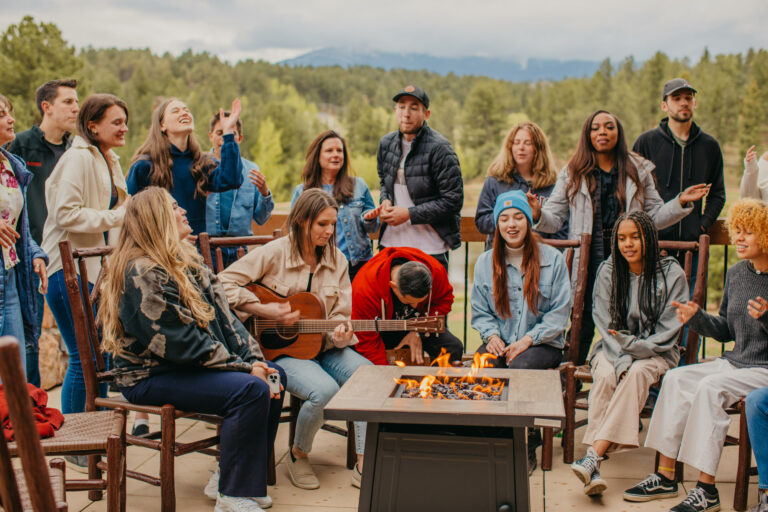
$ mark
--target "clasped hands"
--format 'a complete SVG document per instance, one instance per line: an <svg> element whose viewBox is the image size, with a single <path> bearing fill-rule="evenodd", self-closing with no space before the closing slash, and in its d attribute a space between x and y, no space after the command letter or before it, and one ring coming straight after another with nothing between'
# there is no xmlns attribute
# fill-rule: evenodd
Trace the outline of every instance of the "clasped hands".
<svg viewBox="0 0 768 512"><path fill-rule="evenodd" d="M379 210L378 215L380 216L381 220L391 226L396 226L404 223L410 220L410 214L408 208L400 206L393 206L390 200L384 200L378 208L367 213L370 214ZM376 216L372 216L371 218L366 218L366 220L370 220Z"/></svg>
<svg viewBox="0 0 768 512"><path fill-rule="evenodd" d="M508 364L530 347L532 345L533 339L528 335L522 336L524 337L506 346L504 342L498 335L491 335L486 345L486 350L490 353L495 355L498 357L505 357L506 363Z"/></svg>

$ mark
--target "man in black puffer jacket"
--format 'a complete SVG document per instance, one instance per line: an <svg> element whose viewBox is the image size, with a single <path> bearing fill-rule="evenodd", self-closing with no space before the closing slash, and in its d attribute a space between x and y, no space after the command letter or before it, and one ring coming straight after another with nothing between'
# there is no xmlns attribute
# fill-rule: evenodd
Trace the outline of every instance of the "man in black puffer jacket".
<svg viewBox="0 0 768 512"><path fill-rule="evenodd" d="M460 212L463 205L463 183L458 159L448 140L427 125L429 101L427 94L419 87L408 85L393 98L399 130L386 135L380 140L377 156L377 168L381 186L381 219L383 223L379 237L381 247L395 247L402 246L415 247L434 257L447 267L449 251L460 246Z"/></svg>
<svg viewBox="0 0 768 512"><path fill-rule="evenodd" d="M705 183L711 185L703 212L701 200L696 202L693 212L680 222L661 231L659 239L697 241L700 234L705 233L717 219L725 203L725 194L722 151L717 140L700 129L693 121L693 115L696 105L695 90L685 79L677 78L666 83L663 92L662 110L668 114L668 118L663 119L659 126L640 135L634 145L633 150L654 163L658 191L664 201L669 201L691 185Z"/></svg>

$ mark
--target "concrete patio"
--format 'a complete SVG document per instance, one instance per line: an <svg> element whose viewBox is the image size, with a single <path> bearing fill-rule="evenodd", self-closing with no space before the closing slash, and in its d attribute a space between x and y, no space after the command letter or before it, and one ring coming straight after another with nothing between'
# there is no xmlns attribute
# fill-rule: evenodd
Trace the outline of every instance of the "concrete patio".
<svg viewBox="0 0 768 512"><path fill-rule="evenodd" d="M682 499L661 500L648 503L631 503L623 501L621 496L624 489L633 485L651 471L653 463L653 451L643 448L613 455L601 468L601 473L610 486L602 498L589 498L582 493L582 485L562 461L562 452L559 439L555 439L553 470L544 474L538 468L531 477L531 511L545 511L543 493L546 489L546 511L666 511ZM281 424L276 444L277 456L277 485L268 489L274 500L273 512L336 512L357 510L359 491L350 485L351 472L345 468L345 441L340 436L323 431L318 434L311 457L312 462L321 483L319 490L307 491L296 488L289 481L284 461L287 454L288 424ZM215 460L210 456L194 453L176 459L176 483L177 509L181 512L211 512L215 503L203 494L203 489L215 467ZM127 486L127 510L134 512L160 510L159 488L134 480L129 480ZM723 511L732 510L737 447L729 447L724 450L717 476ZM128 468L156 473L159 466L158 452L131 446L128 451ZM70 492L67 496L71 511L106 512L106 501L90 502L85 492ZM180 438L190 440L210 435L211 431L200 422L181 420L177 426ZM685 489L691 489L697 475L693 469L686 467ZM50 405L58 408L60 387L49 391ZM756 500L756 477L753 477L749 492L749 506ZM578 457L585 450L580 443L583 429L578 429L576 436ZM77 474L68 465L68 475L75 479Z"/></svg>

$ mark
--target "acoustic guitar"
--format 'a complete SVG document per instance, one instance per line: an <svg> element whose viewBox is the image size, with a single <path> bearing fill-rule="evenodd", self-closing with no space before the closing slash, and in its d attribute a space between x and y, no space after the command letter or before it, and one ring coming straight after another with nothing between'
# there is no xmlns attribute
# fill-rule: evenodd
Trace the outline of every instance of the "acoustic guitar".
<svg viewBox="0 0 768 512"><path fill-rule="evenodd" d="M338 325L347 322L339 320L328 320L326 316L325 305L318 297L309 292L302 292L286 297L279 295L258 283L251 283L246 288L257 296L262 303L279 302L288 302L293 310L300 310L300 319L292 325L285 325L275 320L251 318L248 323L251 332L259 343L266 358L272 361L279 356L285 355L300 359L311 359L319 354L323 345L323 333L332 332ZM423 333L441 333L446 331L446 316L426 316L403 320L351 320L354 332L411 331Z"/></svg>

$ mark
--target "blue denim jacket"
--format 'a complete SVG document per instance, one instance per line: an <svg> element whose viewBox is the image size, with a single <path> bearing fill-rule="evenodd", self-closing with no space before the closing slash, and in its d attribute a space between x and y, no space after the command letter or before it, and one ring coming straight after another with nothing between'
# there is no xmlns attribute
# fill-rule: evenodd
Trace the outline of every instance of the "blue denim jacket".
<svg viewBox="0 0 768 512"><path fill-rule="evenodd" d="M0 148L0 153L9 161L24 196L24 206L16 227L20 237L16 242L15 247L20 261L14 268L19 299L24 325L25 335L30 335L37 339L40 334L40 325L37 321L38 303L34 293L33 268L33 260L37 258L43 259L47 265L49 261L48 257L31 236L29 226L26 195L29 184L34 175L27 168L22 159ZM5 268L0 256L0 305L4 304L5 280ZM4 308L0 307L0 326L3 322L5 314Z"/></svg>
<svg viewBox="0 0 768 512"><path fill-rule="evenodd" d="M510 318L501 318L497 313L494 305L493 286L493 258L492 251L486 251L478 259L475 265L474 280L471 296L472 319L471 324L480 334L485 343L491 335L497 335L508 345L530 334L533 340L533 345L546 344L560 349L564 348L564 333L571 308L571 292L570 281L565 260L561 252L554 248L545 244L540 244L540 272L538 313L534 315L530 310L523 294L524 275L511 264L507 264L507 282L511 314Z"/></svg>
<svg viewBox="0 0 768 512"><path fill-rule="evenodd" d="M206 232L211 236L248 236L253 234L252 227L252 219L258 224L262 225L268 220L274 207L273 197L271 191L266 197L262 196L254 184L250 181L249 174L250 169L260 169L256 164L244 158L241 158L242 164L243 182L239 188L217 193L209 194L206 201ZM229 217L229 223L227 231L222 229L222 212L221 207L222 197L226 195L230 196L232 208Z"/></svg>
<svg viewBox="0 0 768 512"><path fill-rule="evenodd" d="M363 178L357 177L353 195L348 203L339 205L339 209L336 233L337 237L337 246L347 258L351 265L366 261L372 257L372 244L368 234L375 232L380 228L380 222L378 217L370 221L363 220L363 213L376 208L369 189ZM303 184L299 184L294 190L291 203L291 208L303 191ZM332 194L333 185L323 185L323 189Z"/></svg>

